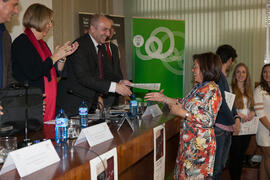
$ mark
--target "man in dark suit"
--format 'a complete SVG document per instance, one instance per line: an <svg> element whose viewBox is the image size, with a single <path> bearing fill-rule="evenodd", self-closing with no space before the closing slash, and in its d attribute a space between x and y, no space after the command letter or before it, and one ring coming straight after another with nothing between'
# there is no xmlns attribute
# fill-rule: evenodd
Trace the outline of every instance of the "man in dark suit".
<svg viewBox="0 0 270 180"><path fill-rule="evenodd" d="M13 82L12 74L11 53L11 39L10 35L6 29L4 23L11 21L12 16L18 14L18 0L0 0L0 88L6 87L9 83Z"/></svg>
<svg viewBox="0 0 270 180"><path fill-rule="evenodd" d="M105 43L106 50L108 54L110 59L107 62L109 66L112 66L113 72L123 79L123 76L120 64L120 57L119 50L117 45L113 43L114 40L112 39L115 33L113 26L114 23L110 16L106 16L111 22L112 26L110 31L110 35ZM119 95L114 93L110 93L106 94L99 96L99 102L105 106L106 108L110 107L119 103ZM115 38L115 40L117 44L117 40Z"/></svg>
<svg viewBox="0 0 270 180"><path fill-rule="evenodd" d="M10 35L6 29L4 23L11 21L13 15L19 14L18 13L18 0L0 0L0 88L6 87L8 84L14 81L12 77L12 73L11 54L11 39ZM2 106L0 106L0 115L2 115Z"/></svg>
<svg viewBox="0 0 270 180"><path fill-rule="evenodd" d="M98 15L93 15L90 21L91 22L89 30L89 33L75 40L79 43L79 47L76 52L69 57L66 63L63 76L58 85L57 104L55 109L63 108L68 116L77 114L79 105L80 105L83 98L85 100L90 110L90 112L96 109L98 101L98 96L109 93L110 92L119 94L123 96L131 96L130 88L125 85L132 85L128 80L121 80L122 76L115 72L112 67L108 62L110 57L106 51L104 43L110 34L111 24L110 20L104 16Z"/></svg>

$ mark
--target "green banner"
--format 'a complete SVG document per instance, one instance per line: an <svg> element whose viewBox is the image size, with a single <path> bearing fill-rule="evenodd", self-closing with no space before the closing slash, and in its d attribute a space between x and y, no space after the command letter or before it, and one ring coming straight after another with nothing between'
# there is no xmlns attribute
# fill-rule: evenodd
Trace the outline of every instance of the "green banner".
<svg viewBox="0 0 270 180"><path fill-rule="evenodd" d="M184 75L183 77L184 69L184 54L185 32L185 22L178 20L150 19L140 18L132 18L133 25L133 79L135 83L161 83L161 89L164 89L164 94L170 97L183 97L184 87L183 88ZM138 96L143 96L147 92L146 90L134 89L136 94L142 94Z"/></svg>

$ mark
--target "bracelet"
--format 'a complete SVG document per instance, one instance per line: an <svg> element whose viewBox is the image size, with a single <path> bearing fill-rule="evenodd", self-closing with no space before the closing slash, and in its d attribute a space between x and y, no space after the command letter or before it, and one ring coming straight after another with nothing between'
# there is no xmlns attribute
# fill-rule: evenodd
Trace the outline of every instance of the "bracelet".
<svg viewBox="0 0 270 180"><path fill-rule="evenodd" d="M184 118L186 119L190 116L188 111L187 113L186 113Z"/></svg>

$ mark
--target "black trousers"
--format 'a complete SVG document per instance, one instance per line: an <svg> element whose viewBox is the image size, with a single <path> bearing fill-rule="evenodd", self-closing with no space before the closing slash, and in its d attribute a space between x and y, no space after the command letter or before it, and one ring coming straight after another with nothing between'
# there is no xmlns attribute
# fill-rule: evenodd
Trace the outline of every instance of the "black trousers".
<svg viewBox="0 0 270 180"><path fill-rule="evenodd" d="M240 180L241 176L243 162L244 156L245 158L245 153L249 145L251 135L242 135L240 136L232 136L232 142L230 150L229 170L230 172L231 180Z"/></svg>

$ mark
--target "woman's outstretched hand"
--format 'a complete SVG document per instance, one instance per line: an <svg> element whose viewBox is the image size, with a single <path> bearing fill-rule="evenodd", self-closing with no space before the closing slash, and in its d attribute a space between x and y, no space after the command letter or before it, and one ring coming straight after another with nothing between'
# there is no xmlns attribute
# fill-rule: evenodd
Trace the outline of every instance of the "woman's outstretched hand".
<svg viewBox="0 0 270 180"><path fill-rule="evenodd" d="M144 98L148 101L153 101L164 102L166 99L166 97L163 93L164 90L163 89L159 92L157 92L147 93Z"/></svg>

